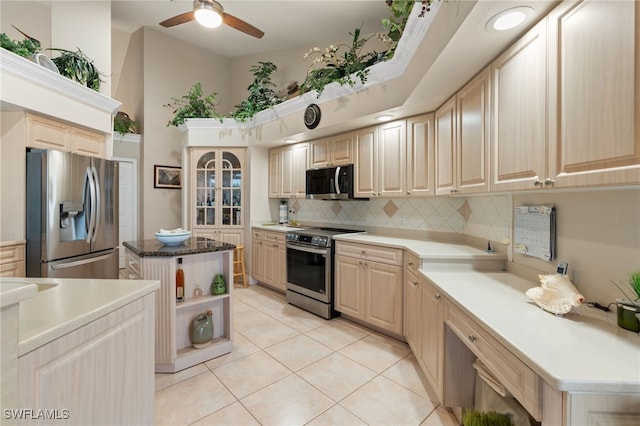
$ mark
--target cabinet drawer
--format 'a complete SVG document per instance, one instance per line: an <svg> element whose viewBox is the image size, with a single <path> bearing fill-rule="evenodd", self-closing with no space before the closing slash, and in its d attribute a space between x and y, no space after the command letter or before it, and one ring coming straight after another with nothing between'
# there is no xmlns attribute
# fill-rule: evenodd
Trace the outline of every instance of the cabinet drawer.
<svg viewBox="0 0 640 426"><path fill-rule="evenodd" d="M19 262L5 263L0 264L0 277L25 277L25 267L23 261L17 261Z"/></svg>
<svg viewBox="0 0 640 426"><path fill-rule="evenodd" d="M14 245L8 245L0 247L0 264L4 264L22 261L24 260L24 244L16 244Z"/></svg>
<svg viewBox="0 0 640 426"><path fill-rule="evenodd" d="M412 253L408 251L406 251L406 269L416 275L418 275L418 272L421 267L421 260L419 257Z"/></svg>
<svg viewBox="0 0 640 426"><path fill-rule="evenodd" d="M258 230L253 230L252 234L252 238L255 240L257 239L259 240L263 240L264 238L264 231Z"/></svg>
<svg viewBox="0 0 640 426"><path fill-rule="evenodd" d="M263 238L267 241L272 242L281 243L285 243L285 235L284 233L274 232L264 232Z"/></svg>
<svg viewBox="0 0 640 426"><path fill-rule="evenodd" d="M131 275L137 276L137 278L142 279L143 277L141 271L141 259L137 256L128 250L126 252L126 264L128 275L132 280Z"/></svg>
<svg viewBox="0 0 640 426"><path fill-rule="evenodd" d="M336 247L336 254L352 257L360 258L364 260L396 265L403 265L403 250L401 249L378 246L345 242L338 241Z"/></svg>
<svg viewBox="0 0 640 426"><path fill-rule="evenodd" d="M465 344L472 352L486 364L489 369L503 384L534 418L540 421L542 412L542 392L541 379L528 367L477 323L450 303L447 303L445 322L449 327Z"/></svg>

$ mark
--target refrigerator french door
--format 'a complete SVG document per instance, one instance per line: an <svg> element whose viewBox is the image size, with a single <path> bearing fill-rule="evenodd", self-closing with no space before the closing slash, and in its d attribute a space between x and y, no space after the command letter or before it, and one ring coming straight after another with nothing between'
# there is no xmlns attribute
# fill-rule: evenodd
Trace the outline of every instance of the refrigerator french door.
<svg viewBox="0 0 640 426"><path fill-rule="evenodd" d="M54 150L27 149L26 200L26 275L32 277L87 278L118 278L118 218L118 191L119 187L118 162Z"/></svg>

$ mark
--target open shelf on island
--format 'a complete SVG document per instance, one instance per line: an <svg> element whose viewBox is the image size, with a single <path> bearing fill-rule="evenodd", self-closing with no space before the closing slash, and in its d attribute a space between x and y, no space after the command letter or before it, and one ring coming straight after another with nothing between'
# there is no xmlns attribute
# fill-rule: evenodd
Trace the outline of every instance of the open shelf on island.
<svg viewBox="0 0 640 426"><path fill-rule="evenodd" d="M205 305L211 302L216 300L228 298L230 297L228 293L225 293L220 295L205 295L198 297L193 297L185 299L183 302L176 302L176 310L179 311L191 307L201 305Z"/></svg>

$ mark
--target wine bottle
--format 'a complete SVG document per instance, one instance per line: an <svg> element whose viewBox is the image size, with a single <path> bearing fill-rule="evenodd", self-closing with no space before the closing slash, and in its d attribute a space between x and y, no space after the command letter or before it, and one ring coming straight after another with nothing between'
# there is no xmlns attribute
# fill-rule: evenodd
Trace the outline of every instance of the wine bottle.
<svg viewBox="0 0 640 426"><path fill-rule="evenodd" d="M182 268L182 258L178 258L178 268L176 272L176 301L181 303L184 299L184 272Z"/></svg>

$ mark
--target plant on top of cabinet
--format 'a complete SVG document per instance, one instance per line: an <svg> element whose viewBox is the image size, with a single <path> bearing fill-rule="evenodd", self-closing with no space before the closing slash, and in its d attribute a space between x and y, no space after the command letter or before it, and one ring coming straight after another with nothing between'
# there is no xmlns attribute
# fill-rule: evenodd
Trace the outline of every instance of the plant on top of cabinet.
<svg viewBox="0 0 640 426"><path fill-rule="evenodd" d="M163 106L173 108L174 118L167 123L167 126L179 126L184 123L187 118L215 118L222 119L222 115L215 111L215 104L217 93L215 92L207 96L203 96L202 86L200 82L196 82L187 93L179 98L172 97L171 102Z"/></svg>
<svg viewBox="0 0 640 426"><path fill-rule="evenodd" d="M40 42L33 38L29 38L29 37L22 41L16 41L7 36L5 33L0 33L0 47L18 55L22 57L29 58L40 51Z"/></svg>
<svg viewBox="0 0 640 426"><path fill-rule="evenodd" d="M66 77L96 91L100 91L101 75L97 67L93 64L93 60L86 56L79 48L76 52L58 48L49 48L46 50L57 51L61 55L52 59L61 75Z"/></svg>
<svg viewBox="0 0 640 426"><path fill-rule="evenodd" d="M383 58L376 51L362 52L363 48L369 39L376 35L387 45L391 46L393 42L387 35L379 33L370 35L364 38L360 37L360 28L356 28L353 33L349 33L353 38L351 45L341 44L330 45L323 52L318 46L311 49L302 57L305 61L310 55L319 54L312 62L306 77L300 87L301 94L315 89L319 98L327 84L337 82L341 85L349 84L353 88L357 83L355 76L363 85L367 80L369 70L367 68ZM346 51L340 56L339 51L346 47ZM321 66L316 68L313 66Z"/></svg>
<svg viewBox="0 0 640 426"><path fill-rule="evenodd" d="M382 24L384 29L388 31L388 36L396 42L401 38L403 32L409 17L416 2L420 2L422 4L422 8L419 17L424 17L426 12L429 12L431 4L434 0L386 0L386 2L393 14L393 16L389 18L382 18Z"/></svg>
<svg viewBox="0 0 640 426"><path fill-rule="evenodd" d="M286 98L279 96L274 89L276 86L271 80L271 74L277 70L277 66L271 62L263 62L261 61L257 64L252 66L250 69L256 79L248 86L249 96L239 104L235 106L236 110L230 113L231 117L238 121L244 122L252 117L257 113L261 111L274 106L284 101Z"/></svg>
<svg viewBox="0 0 640 426"><path fill-rule="evenodd" d="M125 112L119 111L114 118L114 125L113 130L122 135L124 135L127 133L136 134L139 123L129 117Z"/></svg>

